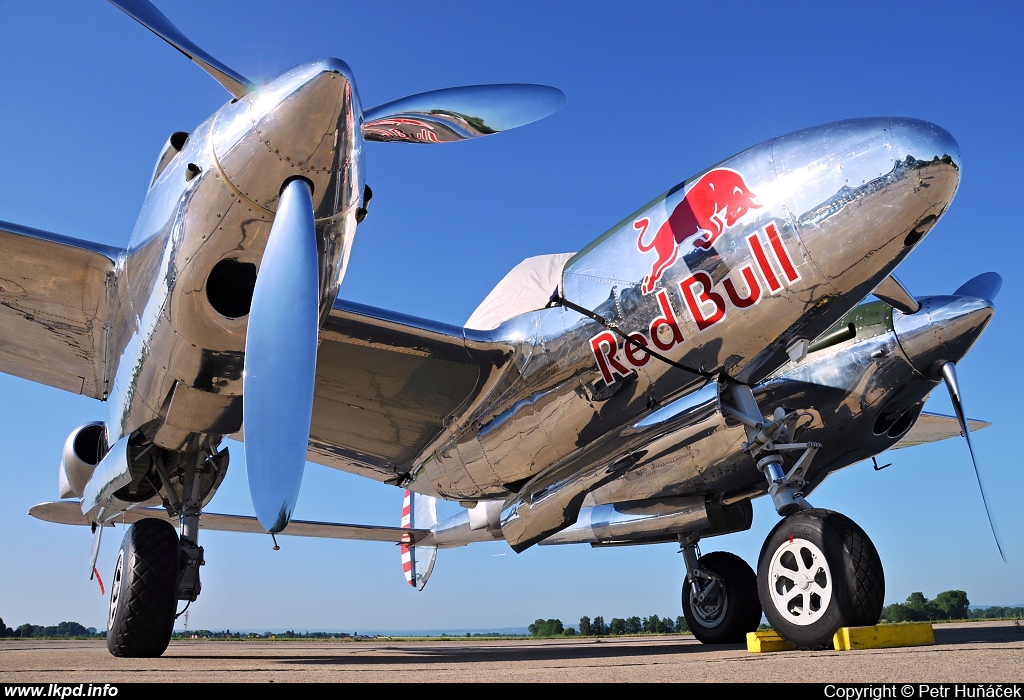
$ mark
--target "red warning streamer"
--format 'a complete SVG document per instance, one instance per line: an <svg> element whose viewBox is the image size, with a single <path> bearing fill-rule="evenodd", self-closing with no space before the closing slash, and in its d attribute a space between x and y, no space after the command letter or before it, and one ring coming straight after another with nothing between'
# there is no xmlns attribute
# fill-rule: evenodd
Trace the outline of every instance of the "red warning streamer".
<svg viewBox="0 0 1024 700"><path fill-rule="evenodd" d="M101 595L105 595L105 591L103 582L97 569L94 566L93 573L98 583L100 589Z"/></svg>

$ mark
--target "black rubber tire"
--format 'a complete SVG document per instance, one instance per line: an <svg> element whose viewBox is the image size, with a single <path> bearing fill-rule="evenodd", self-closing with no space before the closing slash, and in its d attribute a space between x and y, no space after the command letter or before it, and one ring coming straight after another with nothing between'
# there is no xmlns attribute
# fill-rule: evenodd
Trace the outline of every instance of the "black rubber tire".
<svg viewBox="0 0 1024 700"><path fill-rule="evenodd" d="M110 613L108 619L107 646L110 653L119 657L158 657L165 651L172 635L177 603L178 539L174 527L166 521L155 519L144 519L132 525L123 538L111 587Z"/></svg>
<svg viewBox="0 0 1024 700"><path fill-rule="evenodd" d="M765 614L774 630L787 641L800 649L827 649L833 647L833 636L839 628L849 626L870 626L878 623L884 602L884 576L882 564L876 549L864 531L850 519L839 513L822 509L808 509L788 516L778 523L767 538L759 556L758 571L758 591ZM811 624L795 625L796 613L782 610L774 602L770 585L780 585L780 591L787 590L784 583L777 580L770 570L772 561L777 551L800 540L812 543L823 555L831 573L831 595L824 608L814 611L816 618ZM804 604L813 605L812 590L807 588L806 601L800 596L800 610ZM819 575L827 582L823 567L818 567ZM799 550L809 555L811 550Z"/></svg>
<svg viewBox="0 0 1024 700"><path fill-rule="evenodd" d="M757 579L753 570L743 559L729 552L712 552L698 559L698 568L715 573L724 580L725 588L724 610L713 626L708 626L704 618L698 615L691 607L691 583L685 580L682 591L682 606L684 615L690 630L699 641L708 644L729 644L745 642L747 633L757 630L762 618L762 612L757 590Z"/></svg>

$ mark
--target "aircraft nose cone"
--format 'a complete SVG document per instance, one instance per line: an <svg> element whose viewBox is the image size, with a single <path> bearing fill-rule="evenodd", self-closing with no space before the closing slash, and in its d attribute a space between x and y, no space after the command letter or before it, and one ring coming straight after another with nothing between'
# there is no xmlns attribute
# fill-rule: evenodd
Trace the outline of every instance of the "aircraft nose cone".
<svg viewBox="0 0 1024 700"><path fill-rule="evenodd" d="M317 208L317 218L331 216L359 195L352 182L340 196L328 192L333 177L358 158L361 141L357 122L360 108L348 66L340 59L326 59L301 65L264 84L238 101L222 108L216 117L213 134L215 156L224 175L245 198L270 214L276 211L282 185L290 178L301 177L313 184L315 204L328 195L331 201Z"/></svg>
<svg viewBox="0 0 1024 700"><path fill-rule="evenodd" d="M947 131L927 122L906 118L881 117L850 120L829 124L777 138L772 145L772 155L780 189L785 194L788 211L795 217L800 237L814 264L837 292L860 300L870 293L918 244L948 207L959 181L959 148Z"/></svg>
<svg viewBox="0 0 1024 700"><path fill-rule="evenodd" d="M893 314L894 329L900 345L913 366L924 375L933 379L939 379L942 365L948 362L957 363L962 359L981 335L994 313L994 306L990 300L960 296L938 296L921 299L921 308L918 312L908 315L895 310Z"/></svg>
<svg viewBox="0 0 1024 700"><path fill-rule="evenodd" d="M892 118L890 122L893 144L897 152L908 165L930 163L943 163L951 167L953 180L957 182L960 168L960 154L959 145L948 131L930 122L909 118Z"/></svg>
<svg viewBox="0 0 1024 700"><path fill-rule="evenodd" d="M346 97L351 94L351 76L349 67L340 59L326 59L296 67L256 91L248 110L252 125L268 148L285 161L305 170L316 171L338 170L339 165L336 147L337 132L345 126L339 123L339 117L349 114Z"/></svg>
<svg viewBox="0 0 1024 700"><path fill-rule="evenodd" d="M914 199L922 206L929 208L905 240L908 246L915 244L926 234L949 205L958 187L960 174L960 158L959 145L949 132L934 124L925 121L907 118L893 118L890 123L890 131L894 150L898 157L897 167L916 178L916 186L913 192Z"/></svg>

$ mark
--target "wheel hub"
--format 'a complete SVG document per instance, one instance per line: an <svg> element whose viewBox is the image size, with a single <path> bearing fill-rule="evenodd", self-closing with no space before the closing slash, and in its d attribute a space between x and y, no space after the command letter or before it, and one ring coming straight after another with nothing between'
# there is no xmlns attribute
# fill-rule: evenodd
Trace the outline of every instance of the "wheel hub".
<svg viewBox="0 0 1024 700"><path fill-rule="evenodd" d="M776 550L769 565L771 602L782 615L793 624L801 626L810 625L819 620L828 608L833 592L832 576L824 554L815 544L806 539L791 539Z"/></svg>
<svg viewBox="0 0 1024 700"><path fill-rule="evenodd" d="M707 628L713 628L719 625L724 618L728 607L728 599L720 589L705 597L703 601L699 601L699 595L695 587L691 587L690 594L690 600L691 610L700 620L703 626Z"/></svg>
<svg viewBox="0 0 1024 700"><path fill-rule="evenodd" d="M111 582L111 593L108 620L108 630L113 626L120 595L121 580L123 575L124 554L122 550L119 554L116 564L114 575Z"/></svg>

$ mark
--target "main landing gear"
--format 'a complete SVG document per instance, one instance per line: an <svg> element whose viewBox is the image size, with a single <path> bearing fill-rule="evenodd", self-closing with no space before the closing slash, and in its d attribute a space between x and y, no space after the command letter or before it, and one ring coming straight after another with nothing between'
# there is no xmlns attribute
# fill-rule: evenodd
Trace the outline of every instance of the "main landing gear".
<svg viewBox="0 0 1024 700"><path fill-rule="evenodd" d="M165 520L145 519L131 526L123 538L112 581L106 646L111 654L122 657L155 657L161 655L168 645L173 629L177 599L178 538L173 526Z"/></svg>
<svg viewBox="0 0 1024 700"><path fill-rule="evenodd" d="M822 509L805 509L783 518L770 533L761 550L756 576L748 564L733 554L718 551L700 557L695 536L680 538L687 574L682 593L682 609L692 634L703 643L741 643L761 622L762 610L773 630L799 649L831 649L834 634L840 627L877 625L884 600L884 576L880 556L864 531L845 515Z"/></svg>
<svg viewBox="0 0 1024 700"><path fill-rule="evenodd" d="M759 596L770 625L785 639L800 649L831 648L833 636L840 627L876 625L881 616L884 594L884 577L880 556L864 531L846 516L825 509L807 509L786 517L771 531L760 553L757 582Z"/></svg>
<svg viewBox="0 0 1024 700"><path fill-rule="evenodd" d="M199 569L204 563L202 547L197 546L203 495L203 473L211 468L204 453L200 453L183 472L180 493L172 487L162 465L158 462L156 467L165 486L168 504L178 515L180 523L180 537L172 524L165 520L152 518L140 520L128 528L122 541L112 581L107 633L107 645L110 653L119 657L158 657L165 651L171 639L178 600L191 602L197 599L201 589Z"/></svg>
<svg viewBox="0 0 1024 700"><path fill-rule="evenodd" d="M748 386L732 385L729 396L732 405L723 403L722 408L745 426L747 441L744 448L768 481L767 491L782 519L770 533L760 552L756 578L748 565L730 553L718 552L698 558L696 536L679 537L688 574L683 589L683 612L696 638L705 643L739 642L759 625L762 609L774 631L799 649L830 649L835 632L841 627L876 625L881 615L884 595L884 576L880 557L866 533L849 518L833 511L812 508L803 497L808 469L821 444L794 442L804 413L777 408L770 423L763 417ZM802 451L789 471L783 469L782 451Z"/></svg>

